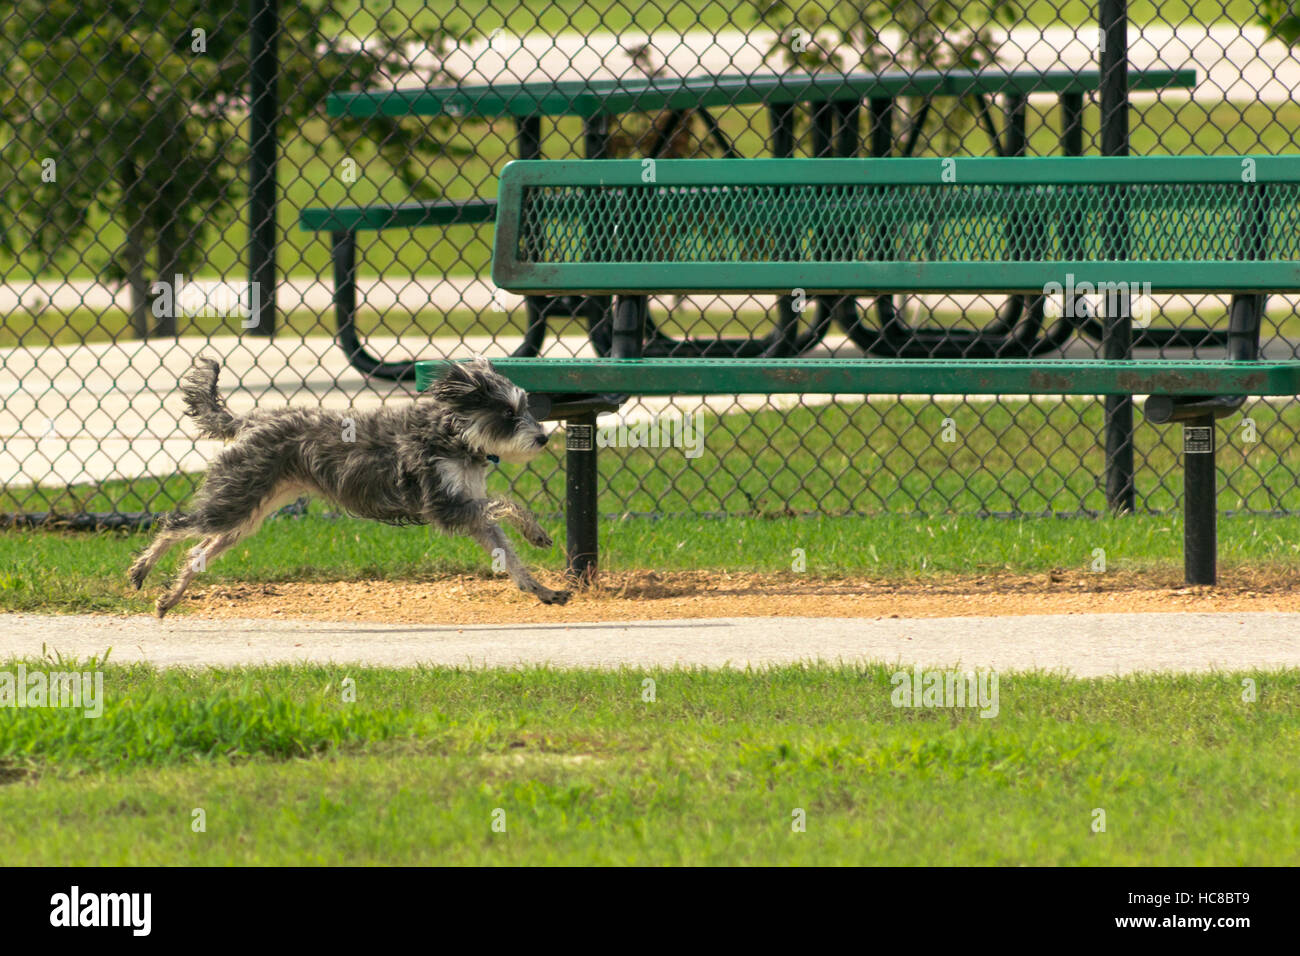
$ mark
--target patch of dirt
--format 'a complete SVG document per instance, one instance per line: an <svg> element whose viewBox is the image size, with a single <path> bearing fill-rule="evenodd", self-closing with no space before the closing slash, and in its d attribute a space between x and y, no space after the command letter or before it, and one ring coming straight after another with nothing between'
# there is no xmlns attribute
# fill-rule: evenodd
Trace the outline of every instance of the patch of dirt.
<svg viewBox="0 0 1300 956"><path fill-rule="evenodd" d="M707 571L659 572L604 572L597 587L576 592L566 607L545 606L517 591L507 579L462 575L419 581L303 582L216 586L192 593L183 604L191 612L206 618L257 618L453 624L557 623L686 618L747 617L943 617L1123 612L1197 611L1201 612L1300 611L1300 574L1283 570L1232 569L1220 572L1220 584L1213 588L1187 588L1176 571L1092 573L1062 569L1036 575L998 574L903 581L811 578L793 573L766 574ZM555 587L554 574L545 581Z"/></svg>

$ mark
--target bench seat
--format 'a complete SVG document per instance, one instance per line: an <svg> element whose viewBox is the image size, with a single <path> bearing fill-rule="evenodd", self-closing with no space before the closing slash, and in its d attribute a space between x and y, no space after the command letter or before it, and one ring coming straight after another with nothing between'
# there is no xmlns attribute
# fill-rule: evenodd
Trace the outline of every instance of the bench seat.
<svg viewBox="0 0 1300 956"><path fill-rule="evenodd" d="M500 358L492 360L501 372L529 393L621 393L650 396L702 394L972 394L1135 395L1196 396L1218 394L1291 397L1300 393L1300 363L1148 360L906 360L846 358L762 359L657 358L611 359ZM417 387L425 388L439 363L417 362Z"/></svg>
<svg viewBox="0 0 1300 956"><path fill-rule="evenodd" d="M495 200L476 199L472 200L443 200L305 209L300 212L299 226L302 231L331 232L353 232L365 230L375 231L392 228L410 228L490 223L495 220L497 205Z"/></svg>

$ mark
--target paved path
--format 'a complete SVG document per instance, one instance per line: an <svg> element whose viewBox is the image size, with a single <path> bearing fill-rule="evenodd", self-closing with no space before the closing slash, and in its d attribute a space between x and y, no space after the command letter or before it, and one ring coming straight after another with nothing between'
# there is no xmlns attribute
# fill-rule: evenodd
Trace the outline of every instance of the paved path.
<svg viewBox="0 0 1300 956"><path fill-rule="evenodd" d="M349 366L343 353L329 337L277 338L218 336L0 350L0 486L19 487L38 481L44 484L75 484L148 475L167 476L180 471L201 471L223 443L194 439L192 426L183 419L175 385L199 354L216 357L223 365L220 385L234 411L293 405L359 410L376 407L388 399L402 400L414 394L413 387L367 378ZM512 348L516 340L479 336L451 339L373 337L368 344L373 353L389 360L497 355ZM678 411L706 408L719 415L740 407L789 407L800 397L763 395L701 399L643 399L627 409L628 421L647 419L671 407ZM583 335L552 338L546 354L594 356ZM829 337L834 345L855 355L842 336ZM805 396L801 404L825 403L828 396Z"/></svg>
<svg viewBox="0 0 1300 956"><path fill-rule="evenodd" d="M764 56L776 43L775 33L756 27L751 30L690 31L680 36L666 30L651 34L642 31L546 34L539 31L520 36L505 32L453 47L442 65L465 83L516 82L554 79L608 78L639 74L626 51L650 42L653 60L670 75L771 72L782 66L779 60L764 62ZM1192 22L1129 24L1129 61L1134 68L1196 68L1199 82L1191 94L1197 101L1290 102L1300 81L1300 62L1280 40L1267 40L1265 28L1221 23L1206 26ZM1005 69L1082 69L1096 66L1100 58L1096 23L1077 26L1021 26L991 31L999 65ZM800 25L816 32L823 47L834 49L835 37L813 20L814 6ZM436 59L426 52L415 57L415 77L420 80L436 67ZM882 30L883 44L890 49L898 49L902 39L897 30ZM1183 90L1159 94L1162 99L1175 100L1188 96ZM1155 93L1134 93L1133 101L1154 99ZM477 26L489 35L495 31L484 21Z"/></svg>
<svg viewBox="0 0 1300 956"><path fill-rule="evenodd" d="M229 666L304 661L403 666L417 663L486 666L541 664L594 667L680 665L745 667L811 660L857 662L872 661L938 667L989 667L1005 672L1038 668L1064 669L1081 678L1139 672L1300 667L1300 613L1158 613L932 619L741 618L580 624L440 627L252 620L154 619L147 617L0 615L0 655L40 656L44 651L82 658L111 648L113 662L149 661L160 666Z"/></svg>

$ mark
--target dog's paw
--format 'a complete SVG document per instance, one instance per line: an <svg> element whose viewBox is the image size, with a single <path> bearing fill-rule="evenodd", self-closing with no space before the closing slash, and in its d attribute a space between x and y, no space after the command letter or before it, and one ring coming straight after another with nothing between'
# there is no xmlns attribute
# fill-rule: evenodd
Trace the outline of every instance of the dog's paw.
<svg viewBox="0 0 1300 956"><path fill-rule="evenodd" d="M539 526L528 530L524 535L528 543L538 548L549 548L553 546L553 540L545 530Z"/></svg>
<svg viewBox="0 0 1300 956"><path fill-rule="evenodd" d="M549 605L563 605L567 603L571 596L571 591L551 591L548 589L544 589L537 594L542 603Z"/></svg>
<svg viewBox="0 0 1300 956"><path fill-rule="evenodd" d="M132 568L128 573L129 582L134 590L138 590L142 587L146 575L144 569Z"/></svg>

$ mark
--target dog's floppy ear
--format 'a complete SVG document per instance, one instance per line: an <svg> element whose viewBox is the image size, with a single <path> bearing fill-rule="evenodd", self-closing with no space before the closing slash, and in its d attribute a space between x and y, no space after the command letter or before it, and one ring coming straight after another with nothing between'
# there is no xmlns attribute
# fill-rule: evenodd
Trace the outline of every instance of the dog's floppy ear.
<svg viewBox="0 0 1300 956"><path fill-rule="evenodd" d="M461 403L467 398L483 391L489 374L495 374L495 370L487 360L477 357L466 363L450 361L446 363L441 374L430 389L434 398L449 404Z"/></svg>

